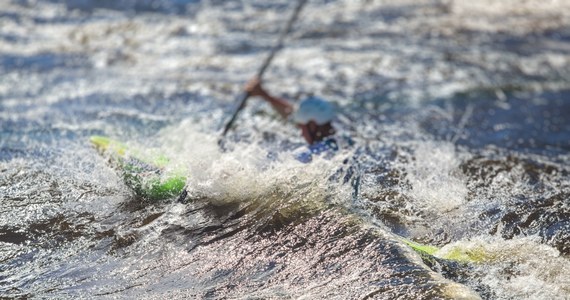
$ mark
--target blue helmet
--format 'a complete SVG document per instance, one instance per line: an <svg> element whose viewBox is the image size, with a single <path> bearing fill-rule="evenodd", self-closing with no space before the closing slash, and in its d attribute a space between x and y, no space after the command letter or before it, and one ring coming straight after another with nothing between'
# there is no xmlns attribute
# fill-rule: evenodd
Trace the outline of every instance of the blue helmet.
<svg viewBox="0 0 570 300"><path fill-rule="evenodd" d="M332 104L327 101L320 98L314 97L310 97L303 100L297 107L295 111L292 116L293 121L297 123L304 124L308 123L309 121L313 121L319 125L325 124L333 120L336 114L335 110Z"/></svg>

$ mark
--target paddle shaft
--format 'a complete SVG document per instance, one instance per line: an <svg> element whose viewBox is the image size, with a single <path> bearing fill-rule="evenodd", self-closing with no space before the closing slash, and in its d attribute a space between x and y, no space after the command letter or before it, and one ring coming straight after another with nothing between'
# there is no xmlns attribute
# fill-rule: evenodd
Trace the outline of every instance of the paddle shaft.
<svg viewBox="0 0 570 300"><path fill-rule="evenodd" d="M280 35L276 43L262 65L257 74L257 78L261 79L263 75L273 59L277 52L282 48L284 40L287 35L291 30L293 24L297 18L302 8L307 1L308 0L299 0L296 6L294 11ZM229 121L226 124L223 131L222 136L225 136L235 121L240 111L244 108L247 101L250 96L248 92L241 94L239 100L239 104L236 109Z"/></svg>

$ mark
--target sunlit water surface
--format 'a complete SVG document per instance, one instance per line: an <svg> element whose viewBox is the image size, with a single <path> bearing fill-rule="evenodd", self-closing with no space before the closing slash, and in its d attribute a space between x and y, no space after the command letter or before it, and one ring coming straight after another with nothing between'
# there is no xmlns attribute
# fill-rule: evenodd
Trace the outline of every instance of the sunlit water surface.
<svg viewBox="0 0 570 300"><path fill-rule="evenodd" d="M355 143L329 159L318 157L309 165L294 160L293 152L304 143L294 126L278 119L268 106L252 98L222 147L218 146L219 132L232 110L243 83L255 73L290 13L291 1L116 1L72 0L62 1L0 0L0 298L150 298L261 299L275 298L334 299L570 299L570 4L565 1L310 1L265 77L267 89L294 100L313 93L333 101L341 113L335 126ZM188 203L170 201L150 202L136 197L113 168L88 143L93 134L111 136L142 152L167 154L172 160L168 168L188 170ZM419 255L402 242L402 238L442 247L434 256L443 257L452 249L485 254L480 263L461 263Z"/></svg>

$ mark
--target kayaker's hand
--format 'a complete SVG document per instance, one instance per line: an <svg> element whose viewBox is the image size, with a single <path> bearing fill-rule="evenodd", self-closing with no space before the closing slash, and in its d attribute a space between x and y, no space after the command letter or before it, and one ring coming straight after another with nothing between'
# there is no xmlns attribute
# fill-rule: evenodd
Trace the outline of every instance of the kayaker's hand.
<svg viewBox="0 0 570 300"><path fill-rule="evenodd" d="M245 85L244 90L251 96L259 96L265 101L271 104L271 105L282 117L287 118L291 114L293 110L293 106L286 100L282 98L272 96L268 92L263 89L260 79L255 77Z"/></svg>
<svg viewBox="0 0 570 300"><path fill-rule="evenodd" d="M254 77L245 85L244 90L252 96L259 96L263 97L268 94L266 92L262 87L261 82L258 77Z"/></svg>

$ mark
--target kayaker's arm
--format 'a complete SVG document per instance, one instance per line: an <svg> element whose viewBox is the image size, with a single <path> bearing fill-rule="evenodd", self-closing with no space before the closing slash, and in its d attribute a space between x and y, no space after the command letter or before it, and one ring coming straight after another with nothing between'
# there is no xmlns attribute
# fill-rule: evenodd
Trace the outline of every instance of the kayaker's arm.
<svg viewBox="0 0 570 300"><path fill-rule="evenodd" d="M245 91L249 93L252 96L258 96L260 97L272 105L272 106L282 117L286 118L293 112L293 108L292 104L285 99L277 97L271 95L263 88L259 79L254 77L245 87Z"/></svg>

